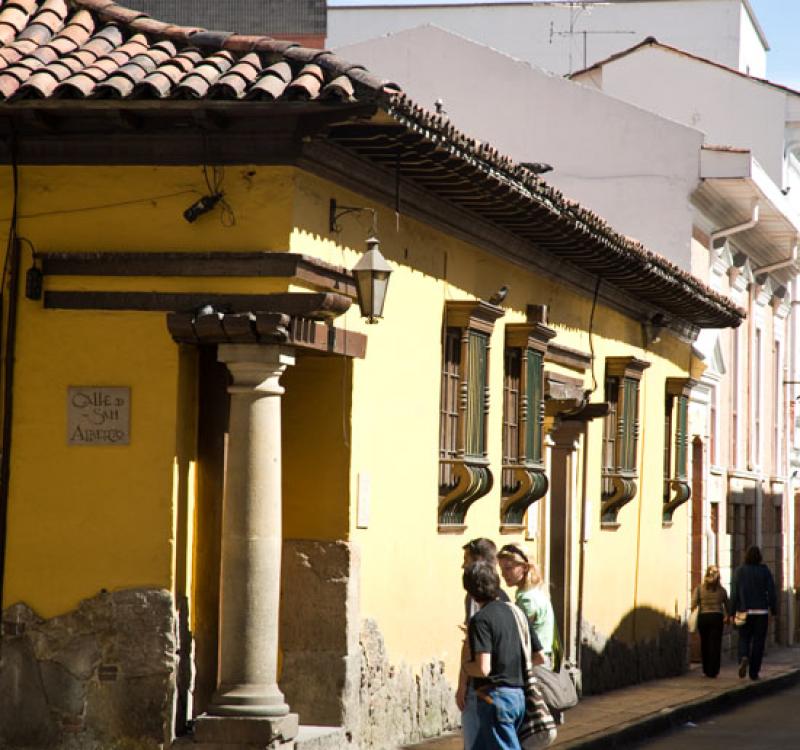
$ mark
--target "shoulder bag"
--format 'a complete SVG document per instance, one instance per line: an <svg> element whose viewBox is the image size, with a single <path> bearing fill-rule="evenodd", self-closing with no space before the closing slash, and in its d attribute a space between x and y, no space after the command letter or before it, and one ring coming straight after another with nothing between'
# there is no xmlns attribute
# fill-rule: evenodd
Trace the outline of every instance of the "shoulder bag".
<svg viewBox="0 0 800 750"><path fill-rule="evenodd" d="M533 669L534 674L538 681L545 702L551 711L562 712L577 705L579 699L574 681L567 666L563 661L563 651L557 628L554 628L553 649L553 670L541 665L536 665Z"/></svg>
<svg viewBox="0 0 800 750"><path fill-rule="evenodd" d="M527 617L516 605L507 603L514 615L523 651L525 684L524 688L525 696L525 716L522 724L518 730L518 739L523 750L534 750L547 747L553 743L557 736L556 722L542 696L537 679L534 674L531 661L530 640Z"/></svg>

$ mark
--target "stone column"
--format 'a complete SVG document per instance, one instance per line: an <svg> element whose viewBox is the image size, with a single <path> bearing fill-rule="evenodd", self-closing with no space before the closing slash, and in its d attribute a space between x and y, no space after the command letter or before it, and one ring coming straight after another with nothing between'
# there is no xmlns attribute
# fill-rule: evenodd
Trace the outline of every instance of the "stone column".
<svg viewBox="0 0 800 750"><path fill-rule="evenodd" d="M216 716L275 718L288 716L289 708L277 684L277 667L282 529L281 444L281 396L284 390L278 382L286 367L294 363L293 350L284 347L247 344L225 344L219 346L219 360L226 364L232 376L228 445L222 527L218 686L208 713Z"/></svg>
<svg viewBox="0 0 800 750"><path fill-rule="evenodd" d="M578 595L574 565L574 532L573 521L578 469L576 453L579 447L580 438L586 427L585 421L562 421L550 435L552 441L551 454L550 498L551 516L549 529L551 554L550 581L553 591L552 603L561 635L565 656L574 662L577 658L575 639L577 624Z"/></svg>

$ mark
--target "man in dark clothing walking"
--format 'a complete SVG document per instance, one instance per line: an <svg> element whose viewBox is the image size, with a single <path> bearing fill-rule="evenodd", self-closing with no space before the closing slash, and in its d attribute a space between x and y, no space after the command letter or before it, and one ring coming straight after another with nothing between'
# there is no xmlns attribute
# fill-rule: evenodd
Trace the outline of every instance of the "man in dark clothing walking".
<svg viewBox="0 0 800 750"><path fill-rule="evenodd" d="M730 601L731 615L738 613L746 613L746 620L739 628L738 654L739 658L739 677L743 679L748 672L752 680L758 680L766 640L769 614L776 615L777 599L773 577L767 566L763 564L760 549L756 546L751 546L746 552L744 564L735 571L732 584Z"/></svg>
<svg viewBox="0 0 800 750"><path fill-rule="evenodd" d="M517 732L525 716L524 674L523 649L515 616L511 609L514 605L498 600L499 577L494 566L485 562L474 562L465 567L463 577L464 586L469 595L476 601L480 609L469 621L468 632L469 656L463 664L464 671L472 679L478 698L477 707L479 729L474 748L482 750L520 750ZM541 661L539 641L531 640L532 657Z"/></svg>

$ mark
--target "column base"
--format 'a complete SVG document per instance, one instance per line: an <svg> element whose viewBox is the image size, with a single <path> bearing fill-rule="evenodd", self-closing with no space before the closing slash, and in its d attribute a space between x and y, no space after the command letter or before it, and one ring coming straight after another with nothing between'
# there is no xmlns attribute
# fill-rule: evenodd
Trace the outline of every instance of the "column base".
<svg viewBox="0 0 800 750"><path fill-rule="evenodd" d="M294 747L294 739L297 735L299 726L298 715L291 713L281 717L269 718L215 716L204 714L195 719L192 750L289 750Z"/></svg>
<svg viewBox="0 0 800 750"><path fill-rule="evenodd" d="M289 706L285 701L283 694L276 683L270 685L245 683L245 684L221 686L214 695L207 711L208 715L226 717L279 718L289 714Z"/></svg>

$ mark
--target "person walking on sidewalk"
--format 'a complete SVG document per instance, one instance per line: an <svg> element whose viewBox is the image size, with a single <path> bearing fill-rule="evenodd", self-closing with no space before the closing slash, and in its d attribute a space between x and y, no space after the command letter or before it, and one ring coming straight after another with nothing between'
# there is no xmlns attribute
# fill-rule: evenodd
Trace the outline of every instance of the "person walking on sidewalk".
<svg viewBox="0 0 800 750"><path fill-rule="evenodd" d="M715 678L719 675L720 667L722 639L724 624L729 606L727 590L720 584L720 570L714 565L710 565L707 569L703 582L694 589L691 604L692 609L699 608L697 628L700 636L703 673L708 677Z"/></svg>
<svg viewBox="0 0 800 750"><path fill-rule="evenodd" d="M505 544L497 554L502 575L507 586L516 586L516 603L526 614L544 650L545 665L549 668L553 669L553 653L555 618L550 598L536 563L530 559L523 549L513 544Z"/></svg>
<svg viewBox="0 0 800 750"><path fill-rule="evenodd" d="M462 668L459 675L458 687L456 693L456 703L458 708L462 713L461 720L463 740L465 750L472 750L475 744L479 728L477 709L477 698L468 676ZM474 538L463 546L463 559L462 570L467 568L471 564L477 562L486 562L495 568L497 564L497 549L495 543L487 538ZM465 597L465 618L463 627L465 634L470 620L480 609L479 604L468 592ZM468 646L466 638L462 647L462 663L466 660ZM505 602L509 601L507 594L498 588L498 597Z"/></svg>
<svg viewBox="0 0 800 750"><path fill-rule="evenodd" d="M756 546L751 546L746 552L744 564L735 571L731 590L730 607L731 616L737 613L746 613L746 620L739 627L738 655L739 659L739 677L743 679L748 672L752 680L758 680L766 640L769 614L776 615L777 601L773 577L768 567L763 563L760 549Z"/></svg>
<svg viewBox="0 0 800 750"><path fill-rule="evenodd" d="M479 611L470 619L468 627L468 654L462 665L463 670L471 678L478 698L477 711L479 722L478 735L469 750L521 750L517 733L525 717L525 708L523 647L512 605L499 599L500 583L495 566L485 562L474 562L465 567L463 575L464 589L479 605ZM531 650L535 652L540 648L532 632ZM532 653L532 658L541 661L536 654Z"/></svg>

